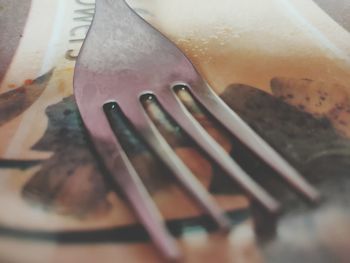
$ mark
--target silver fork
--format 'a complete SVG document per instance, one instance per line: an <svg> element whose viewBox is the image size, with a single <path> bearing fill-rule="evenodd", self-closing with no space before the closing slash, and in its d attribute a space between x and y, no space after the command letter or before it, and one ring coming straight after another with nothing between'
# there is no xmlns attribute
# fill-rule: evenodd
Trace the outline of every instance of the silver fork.
<svg viewBox="0 0 350 263"><path fill-rule="evenodd" d="M95 17L79 56L75 70L74 89L76 100L84 123L97 150L109 172L120 187L153 241L167 259L177 259L181 254L174 240L167 230L156 207L144 187L120 143L113 132L104 111L104 105L109 102L115 102L145 141L162 161L167 165L182 185L203 209L208 213L221 229L229 230L230 224L224 213L215 203L212 198L187 167L179 158L161 135L146 113L142 103L145 98L156 99L178 124L198 145L217 164L251 196L254 200L271 213L278 213L280 204L244 172L225 151L195 120L181 103L176 94L176 89L188 89L194 97L204 107L233 134L275 170L297 190L308 199L314 202L319 199L319 194L307 181L230 109L221 100L201 77L187 58L176 46L136 14L124 0L97 0Z"/></svg>

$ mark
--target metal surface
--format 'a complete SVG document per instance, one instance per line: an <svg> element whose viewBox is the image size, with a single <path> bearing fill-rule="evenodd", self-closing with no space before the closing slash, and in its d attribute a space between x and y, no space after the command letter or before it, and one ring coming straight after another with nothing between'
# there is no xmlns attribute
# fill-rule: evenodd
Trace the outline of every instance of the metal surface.
<svg viewBox="0 0 350 263"><path fill-rule="evenodd" d="M199 102L210 112L231 132L264 160L309 200L317 201L319 196L316 190L305 181L301 175L282 158L245 123L220 100L199 75L190 62L177 47L133 12L123 0L97 0L96 13L93 23L78 59L75 73L74 86L76 100L84 122L100 155L109 171L122 189L155 243L167 258L178 258L180 253L160 218L159 214L112 130L103 110L103 104L112 101L116 101L126 116L132 123L143 138L160 158L171 170L186 189L204 209L208 212L221 228L228 229L228 221L207 192L169 146L147 116L140 100L143 94L154 94L164 108L206 153L263 207L271 213L278 213L279 203L250 178L206 132L193 118L177 98L173 88L180 83L186 85Z"/></svg>
<svg viewBox="0 0 350 263"><path fill-rule="evenodd" d="M14 1L12 0L0 0L0 62L0 84L4 76L19 43L20 42L30 8L31 0Z"/></svg>
<svg viewBox="0 0 350 263"><path fill-rule="evenodd" d="M325 0L314 0L321 8L337 22L350 32L350 2L347 0L331 0L333 1Z"/></svg>

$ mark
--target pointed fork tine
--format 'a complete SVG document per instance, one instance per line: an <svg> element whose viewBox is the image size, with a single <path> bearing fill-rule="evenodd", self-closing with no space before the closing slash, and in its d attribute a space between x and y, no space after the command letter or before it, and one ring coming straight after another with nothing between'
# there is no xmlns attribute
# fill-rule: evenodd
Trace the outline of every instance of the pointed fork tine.
<svg viewBox="0 0 350 263"><path fill-rule="evenodd" d="M138 132L144 139L164 164L172 171L174 175L187 192L208 214L212 218L219 228L225 232L229 231L231 227L230 221L223 211L216 203L213 198L204 187L197 179L189 169L176 154L163 137L154 125L142 107L140 102L138 102L140 107L137 110L137 107L129 108L131 107L122 107L125 108L124 113L133 124Z"/></svg>
<svg viewBox="0 0 350 263"><path fill-rule="evenodd" d="M320 196L317 190L307 182L307 180L302 177L298 171L294 168L283 158L265 141L232 110L212 91L206 83L201 83L201 88L190 88L190 91L195 98L225 127L263 160L282 176L286 181L311 202L317 202L320 200Z"/></svg>
<svg viewBox="0 0 350 263"><path fill-rule="evenodd" d="M181 253L174 239L167 230L165 225L157 208L148 193L143 184L122 148L115 136L102 109L88 112L81 111L84 122L91 136L93 142L111 176L120 187L138 217L149 234L155 245L161 252L166 259L175 260L181 258Z"/></svg>
<svg viewBox="0 0 350 263"><path fill-rule="evenodd" d="M169 89L168 91L156 95L161 105L197 144L203 150L235 181L260 204L271 213L278 213L280 207L278 202L272 197L247 174L225 151L204 129L188 112L180 102L173 91Z"/></svg>

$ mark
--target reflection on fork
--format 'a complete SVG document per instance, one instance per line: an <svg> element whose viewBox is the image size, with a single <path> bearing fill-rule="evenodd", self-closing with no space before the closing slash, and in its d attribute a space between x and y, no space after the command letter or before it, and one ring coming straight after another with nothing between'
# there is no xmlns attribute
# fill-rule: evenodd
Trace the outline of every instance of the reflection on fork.
<svg viewBox="0 0 350 263"><path fill-rule="evenodd" d="M182 52L172 43L133 12L123 0L98 0L96 4L96 12L94 20L77 62L74 81L75 96L83 121L104 164L113 178L120 187L155 244L167 259L177 259L181 254L175 242L167 230L161 217L119 141L112 129L105 111L116 110L121 111L130 122L136 131L160 159L172 172L185 189L193 198L211 217L221 229L228 230L230 226L229 221L210 195L176 154L159 132L144 110L144 103L149 100L157 102L213 161L245 190L247 194L269 214L276 214L279 210L279 203L254 181L196 121L181 102L177 93L185 90L229 131L274 169L300 193L311 201L317 201L319 196L316 190L306 182L304 178L232 111L227 107L209 87Z"/></svg>

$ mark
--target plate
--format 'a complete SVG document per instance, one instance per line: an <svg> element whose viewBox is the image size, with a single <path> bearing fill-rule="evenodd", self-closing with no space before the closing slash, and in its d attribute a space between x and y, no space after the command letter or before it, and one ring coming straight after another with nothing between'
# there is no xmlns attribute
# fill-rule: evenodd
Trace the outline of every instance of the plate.
<svg viewBox="0 0 350 263"><path fill-rule="evenodd" d="M311 1L250 1L224 0L219 4L215 1L151 1L135 0L129 2L135 10L180 47L224 101L295 166L324 195L325 203L312 209L269 169L258 160L237 141L229 136L184 93L183 98L191 107L192 113L238 162L260 183L281 201L285 210L278 222L276 233L269 241L262 242L255 232L251 216L255 211L240 189L195 148L192 142L181 133L155 105L148 105L162 132L215 198L231 217L234 227L228 237L218 235L209 221L183 192L142 143L126 132L133 163L140 169L143 180L184 251L188 262L230 262L234 260L249 262L271 261L290 260L325 262L346 260L349 232L348 198L349 182L347 177L350 164L350 103L349 99L350 61L350 39L346 15L337 16L346 6L335 11L334 7L345 4L339 1L331 7L319 0L320 7ZM113 262L124 259L130 262L156 262L161 260L121 196L114 189L100 168L87 140L72 94L74 63L94 13L94 2L86 0L31 0L30 6L23 4L24 27L7 13L6 20L17 25L18 29L2 43L13 48L7 54L6 70L0 88L0 205L4 208L0 215L0 260L14 262L81 262ZM12 5L6 2L2 6L11 10Z"/></svg>

